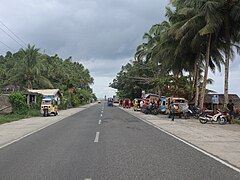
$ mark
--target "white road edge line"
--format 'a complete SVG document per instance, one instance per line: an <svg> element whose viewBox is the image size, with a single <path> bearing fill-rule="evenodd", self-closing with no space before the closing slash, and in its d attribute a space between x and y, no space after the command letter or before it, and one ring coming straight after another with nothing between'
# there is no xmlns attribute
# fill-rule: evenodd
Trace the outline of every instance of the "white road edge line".
<svg viewBox="0 0 240 180"><path fill-rule="evenodd" d="M64 117L61 119L51 123L39 128L40 129L37 129L22 136L14 140L2 145L1 147L0 145L0 149L1 149L18 141L25 138L26 137L31 135L37 132L43 130L41 129L45 129L45 128L54 124L60 121L61 121L66 118L71 116L72 115ZM78 112L80 112L79 110ZM74 114L76 114L75 112Z"/></svg>
<svg viewBox="0 0 240 180"><path fill-rule="evenodd" d="M101 123L101 119L100 119L98 124L100 125Z"/></svg>
<svg viewBox="0 0 240 180"><path fill-rule="evenodd" d="M57 122L54 122L50 124L44 126L38 129L24 135L16 139L1 146L0 145L0 149L1 149L18 141L22 139L35 133L43 129L56 123L60 121L55 121Z"/></svg>
<svg viewBox="0 0 240 180"><path fill-rule="evenodd" d="M197 150L210 157L223 164L236 171L240 173L240 169L230 164L215 156L202 149L201 149L198 147L184 140L169 132L154 124L146 120L139 117L136 118L138 118L145 122L146 123L153 126L158 129L167 134L180 141Z"/></svg>
<svg viewBox="0 0 240 180"><path fill-rule="evenodd" d="M96 134L94 142L98 142L99 140L99 136L100 132L96 132Z"/></svg>

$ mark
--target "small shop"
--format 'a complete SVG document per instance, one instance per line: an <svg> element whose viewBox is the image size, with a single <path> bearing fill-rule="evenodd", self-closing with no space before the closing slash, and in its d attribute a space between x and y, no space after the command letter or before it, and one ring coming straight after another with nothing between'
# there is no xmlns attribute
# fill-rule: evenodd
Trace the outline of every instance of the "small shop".
<svg viewBox="0 0 240 180"><path fill-rule="evenodd" d="M43 97L43 99L53 99L57 102L58 106L60 103L60 99L62 96L62 94L61 94L59 89L41 89L37 90L37 89L32 90L34 89L29 89L28 92L31 93L41 94ZM30 98L31 100L31 97Z"/></svg>
<svg viewBox="0 0 240 180"><path fill-rule="evenodd" d="M204 109L211 111L214 113L216 113L216 111L218 108L222 111L224 107L224 94L206 94L204 104ZM229 94L228 98L230 101L231 99L234 104L235 108L240 108L240 97L239 99L238 95L234 94Z"/></svg>

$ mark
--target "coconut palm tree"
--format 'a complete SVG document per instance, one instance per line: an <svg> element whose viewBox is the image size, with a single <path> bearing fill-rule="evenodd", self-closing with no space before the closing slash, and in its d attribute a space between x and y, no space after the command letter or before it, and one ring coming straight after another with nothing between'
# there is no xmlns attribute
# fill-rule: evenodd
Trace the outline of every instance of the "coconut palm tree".
<svg viewBox="0 0 240 180"><path fill-rule="evenodd" d="M214 63L220 71L220 64L223 62L221 53L219 49L222 46L218 43L218 38L215 33L216 31L216 26L213 22L213 18L209 18L218 13L214 12L209 5L207 0L203 1L199 1L187 0L183 1L175 0L174 4L178 6L176 9L180 17L184 17L174 25L176 30L176 38L181 39L180 44L188 44L190 41L191 43L189 46L195 54L197 58L195 58L195 62L194 73L196 82L195 85L199 83L199 71L202 55L205 57L205 63L204 80L201 95L200 104L202 108L205 94L209 64L212 70L216 69L215 68ZM198 85L194 87L196 87L195 103L197 105L199 88ZM210 42L214 41L214 43Z"/></svg>
<svg viewBox="0 0 240 180"><path fill-rule="evenodd" d="M202 8L200 9L202 13L203 13L207 23L205 27L201 30L200 34L205 35L210 33L214 33L216 37L216 39L222 43L225 47L223 51L225 55L225 73L224 94L225 99L224 102L225 106L228 102L228 87L229 65L229 61L233 54L233 52L232 48L235 47L238 49L240 48L235 44L239 43L240 39L239 35L240 27L240 1L236 0L205 0L200 2L204 3L203 4ZM195 0L187 0L188 4L193 4Z"/></svg>
<svg viewBox="0 0 240 180"><path fill-rule="evenodd" d="M41 74L41 64L38 58L40 49L36 48L34 47L36 46L27 45L29 46L25 49L20 49L19 54L19 58L17 63L15 65L15 69L14 67L13 72L15 72L15 77L14 75L11 79L11 81L18 82L22 83L25 88L32 89L34 85L37 86L53 88L53 87L51 83L46 77Z"/></svg>
<svg viewBox="0 0 240 180"><path fill-rule="evenodd" d="M139 47L135 57L138 59L142 59L153 62L158 62L170 72L177 76L182 75L183 69L193 75L193 83L192 87L196 87L195 103L198 104L198 96L200 81L200 68L204 68L204 78L202 87L200 103L202 108L203 105L206 88L208 72L209 66L214 72L216 67L220 70L221 64L223 61L223 54L225 54L225 104L227 101L228 77L229 65L229 59L233 53L232 46L239 47L235 44L239 42L240 35L239 34L240 19L239 10L239 1L235 0L204 0L200 1L192 0L171 0L174 11L167 7L167 16L170 22L167 22L168 26L164 32L160 30L163 26L160 24L154 26L149 33L144 35L149 40Z"/></svg>
<svg viewBox="0 0 240 180"><path fill-rule="evenodd" d="M228 89L229 69L229 62L231 57L231 53L233 45L240 42L239 34L240 28L240 1L234 0L226 0L224 1L223 0L216 2L219 4L215 7L221 12L220 17L223 20L219 21L218 20L219 24L218 24L220 31L220 36L221 40L225 42L225 74L224 93L224 102L225 106L227 105L228 101ZM217 3L213 1L212 4ZM237 47L239 50L239 46L234 46Z"/></svg>

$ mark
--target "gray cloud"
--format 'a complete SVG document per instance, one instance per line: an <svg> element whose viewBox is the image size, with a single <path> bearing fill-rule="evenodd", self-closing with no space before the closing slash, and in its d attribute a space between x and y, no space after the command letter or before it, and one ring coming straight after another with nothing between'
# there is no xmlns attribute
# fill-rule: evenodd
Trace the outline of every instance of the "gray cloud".
<svg viewBox="0 0 240 180"><path fill-rule="evenodd" d="M95 85L92 86L98 97L102 97L106 94L105 91L110 95L115 91L107 87L108 85L120 70L122 65L125 65L133 56L137 45L142 42L142 35L149 30L152 25L165 20L165 6L169 4L169 0L83 0L10 0L0 0L0 19L18 35L25 41L35 45L43 50L48 54L52 55L57 53L60 57L65 58L72 56L74 60L81 62L89 69L91 74L95 79ZM15 50L19 50L20 46L0 31L0 36L1 40ZM217 90L223 87L218 87L222 78L221 74L213 75L217 81L215 86ZM3 54L9 49L0 44L0 53ZM237 71L239 63L236 62L230 67ZM230 74L232 79L238 74Z"/></svg>
<svg viewBox="0 0 240 180"><path fill-rule="evenodd" d="M0 15L1 20L25 41L35 45L43 50L48 54L59 54L60 57L66 58L72 56L74 60L79 61L87 67L95 79L95 84L93 87L99 96L103 95L99 90L103 85L107 88L110 81L115 77L116 73L120 71L122 65L126 64L133 56L137 45L142 42L142 36L153 24L164 21L165 7L169 1L165 0L106 0L102 1L98 0L31 0L1 0ZM13 49L17 50L21 47L10 39L0 33L1 39ZM4 47L0 52L5 53L8 49Z"/></svg>
<svg viewBox="0 0 240 180"><path fill-rule="evenodd" d="M23 36L29 42L34 43L40 47L45 49L50 53L56 53L56 52L65 57L71 55L76 58L91 59L112 59L124 57L131 57L144 32L148 30L152 24L162 21L164 17L164 7L167 3L156 0L128 1L126 0L107 0L101 1L97 0L85 1L81 0L81 1L74 0L68 1L58 1L54 0L50 1L22 1L4 1L5 6L2 6L3 11L7 17L6 21L10 22L12 27L18 26L18 32L24 31ZM9 12L5 9L11 9L6 7L11 7L12 11L9 19Z"/></svg>

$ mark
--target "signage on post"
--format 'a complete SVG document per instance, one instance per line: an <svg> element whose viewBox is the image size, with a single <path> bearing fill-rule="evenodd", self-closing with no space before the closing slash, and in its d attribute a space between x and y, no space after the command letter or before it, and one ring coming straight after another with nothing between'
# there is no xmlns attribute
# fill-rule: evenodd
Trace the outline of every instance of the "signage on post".
<svg viewBox="0 0 240 180"><path fill-rule="evenodd" d="M215 104L219 104L219 96L217 95L213 95L212 98L212 103Z"/></svg>

